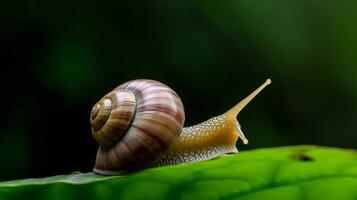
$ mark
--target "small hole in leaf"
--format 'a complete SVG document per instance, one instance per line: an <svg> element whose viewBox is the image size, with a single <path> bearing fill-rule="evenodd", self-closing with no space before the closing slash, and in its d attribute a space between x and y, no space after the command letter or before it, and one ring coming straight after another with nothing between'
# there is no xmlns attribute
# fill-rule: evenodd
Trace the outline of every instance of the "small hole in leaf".
<svg viewBox="0 0 357 200"><path fill-rule="evenodd" d="M306 155L300 154L295 154L297 155L293 155L292 158L292 159L304 162L310 162L314 160L312 157Z"/></svg>

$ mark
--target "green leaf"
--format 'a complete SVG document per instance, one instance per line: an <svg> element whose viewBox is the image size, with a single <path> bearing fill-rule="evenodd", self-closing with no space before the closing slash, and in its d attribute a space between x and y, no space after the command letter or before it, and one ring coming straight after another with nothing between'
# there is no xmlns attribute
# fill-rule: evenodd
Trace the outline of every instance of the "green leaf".
<svg viewBox="0 0 357 200"><path fill-rule="evenodd" d="M91 173L76 173L39 179L31 179L11 181L0 183L0 199L111 199L196 199L240 199L244 200L255 199L287 199L291 200L304 199L340 199L357 199L357 152L353 150L345 150L333 148L310 146L295 146L253 150L231 155L223 156L217 159L204 162L149 169L127 176L102 176Z"/></svg>

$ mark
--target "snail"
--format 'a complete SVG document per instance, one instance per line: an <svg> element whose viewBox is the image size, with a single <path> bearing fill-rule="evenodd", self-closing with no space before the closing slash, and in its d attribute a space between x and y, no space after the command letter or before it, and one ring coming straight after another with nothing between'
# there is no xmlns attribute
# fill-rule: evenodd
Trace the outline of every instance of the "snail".
<svg viewBox="0 0 357 200"><path fill-rule="evenodd" d="M118 86L99 100L92 108L90 119L93 138L100 144L97 153L93 172L104 175L119 175L128 174L148 167L180 164L208 160L227 153L234 153L238 152L236 145L237 140L241 138L244 144L248 143L237 120L238 113L265 87L271 83L269 79L236 105L223 114L196 125L183 128L185 117L183 104L179 96L170 88L164 84L153 80L139 79L126 82Z"/></svg>

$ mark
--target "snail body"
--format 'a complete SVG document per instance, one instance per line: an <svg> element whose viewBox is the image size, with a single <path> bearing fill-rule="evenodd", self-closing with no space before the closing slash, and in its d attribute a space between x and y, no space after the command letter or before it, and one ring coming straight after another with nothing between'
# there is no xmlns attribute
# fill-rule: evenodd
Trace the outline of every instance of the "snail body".
<svg viewBox="0 0 357 200"><path fill-rule="evenodd" d="M142 80L140 79L127 82L120 85L103 97L92 109L90 120L92 125L92 133L94 138L100 145L97 153L95 165L93 171L100 174L107 175L127 174L147 167L171 165L182 163L187 163L201 161L211 159L227 153L237 153L236 143L240 137L246 145L248 142L244 135L236 118L239 112L267 85L271 83L269 79L239 103L225 113L193 126L183 128L185 118L183 105L179 96L171 89L167 86L159 82L152 80Z"/></svg>

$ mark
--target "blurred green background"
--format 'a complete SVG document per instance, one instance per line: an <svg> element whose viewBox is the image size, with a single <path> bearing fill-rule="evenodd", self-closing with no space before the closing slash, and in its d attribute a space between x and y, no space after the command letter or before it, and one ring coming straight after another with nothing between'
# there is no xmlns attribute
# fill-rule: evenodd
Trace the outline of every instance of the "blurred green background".
<svg viewBox="0 0 357 200"><path fill-rule="evenodd" d="M243 130L250 141L249 145L238 144L240 150L264 147L303 144L323 145L347 148L357 148L356 122L357 118L357 1L280 0L260 1L239 0L221 1L91 1L22 1L4 0L0 2L1 100L0 153L0 180L45 176L69 173L76 170L91 171L94 162L97 145L91 137L89 115L92 105L107 92L119 84L132 79L143 78L155 79L172 87L182 97L186 112L186 126L192 125L224 112L269 78L274 82L246 108L238 117Z"/></svg>

